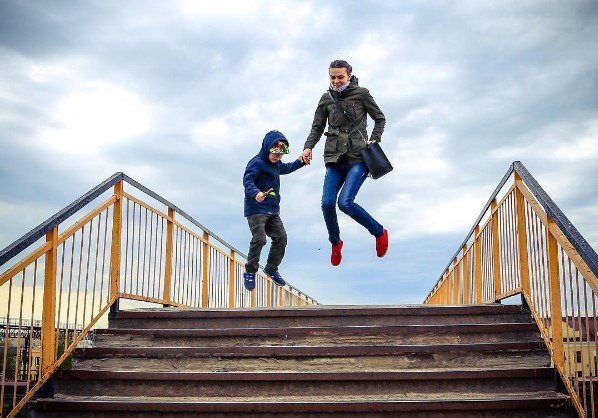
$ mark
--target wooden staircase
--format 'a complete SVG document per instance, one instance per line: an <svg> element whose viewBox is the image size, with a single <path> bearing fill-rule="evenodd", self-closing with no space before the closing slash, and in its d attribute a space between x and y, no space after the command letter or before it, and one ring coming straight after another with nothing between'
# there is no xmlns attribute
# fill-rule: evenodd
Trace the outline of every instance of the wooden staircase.
<svg viewBox="0 0 598 418"><path fill-rule="evenodd" d="M121 311L110 323L109 329L97 331L96 347L75 350L74 370L57 372L54 382L54 397L34 401L31 418L78 417L109 418L166 417L356 417L575 417L569 397L558 391L559 380L531 315L521 306L495 304L483 306L383 306L319 307L237 310L201 310L167 309Z"/></svg>

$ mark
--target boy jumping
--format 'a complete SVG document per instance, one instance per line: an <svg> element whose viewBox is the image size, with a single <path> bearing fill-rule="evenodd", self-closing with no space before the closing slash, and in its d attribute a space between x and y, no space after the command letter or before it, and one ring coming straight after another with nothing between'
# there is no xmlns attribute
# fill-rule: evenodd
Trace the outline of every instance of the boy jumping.
<svg viewBox="0 0 598 418"><path fill-rule="evenodd" d="M264 137L260 152L248 162L243 179L245 192L244 215L247 219L252 236L244 277L244 285L247 290L252 291L255 287L255 275L258 270L261 251L266 242L266 236L270 237L272 242L264 272L279 286L284 286L286 283L277 270L284 256L287 242L287 235L280 216L280 175L289 174L306 165L299 159L287 164L281 161L283 155L289 153L289 142L280 131L270 131Z"/></svg>

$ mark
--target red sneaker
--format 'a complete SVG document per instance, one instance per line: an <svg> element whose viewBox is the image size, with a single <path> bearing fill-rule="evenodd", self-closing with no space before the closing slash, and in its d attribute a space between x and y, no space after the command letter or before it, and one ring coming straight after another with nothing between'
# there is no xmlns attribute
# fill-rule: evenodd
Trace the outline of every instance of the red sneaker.
<svg viewBox="0 0 598 418"><path fill-rule="evenodd" d="M331 258L331 264L334 266L338 266L341 262L342 258L342 254L341 252L343 245L343 241L341 240L336 244L332 245Z"/></svg>
<svg viewBox="0 0 598 418"><path fill-rule="evenodd" d="M378 237L376 237L376 252L378 257L382 257L385 256L388 250L388 231L384 228L383 233L383 234Z"/></svg>

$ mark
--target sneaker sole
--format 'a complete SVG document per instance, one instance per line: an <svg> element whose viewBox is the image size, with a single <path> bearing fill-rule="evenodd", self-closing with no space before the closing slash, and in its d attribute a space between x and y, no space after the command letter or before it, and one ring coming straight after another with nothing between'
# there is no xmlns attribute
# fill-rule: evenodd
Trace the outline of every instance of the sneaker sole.
<svg viewBox="0 0 598 418"><path fill-rule="evenodd" d="M284 281L281 283L274 279L273 276L269 275L268 273L264 271L265 274L278 286L282 287L286 285L286 281L282 280Z"/></svg>

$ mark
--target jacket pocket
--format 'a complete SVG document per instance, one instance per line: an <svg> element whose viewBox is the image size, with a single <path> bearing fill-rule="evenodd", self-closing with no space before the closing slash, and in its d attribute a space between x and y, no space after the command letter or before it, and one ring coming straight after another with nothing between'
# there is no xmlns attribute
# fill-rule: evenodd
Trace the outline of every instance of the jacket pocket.
<svg viewBox="0 0 598 418"><path fill-rule="evenodd" d="M360 101L347 101L346 104L346 111L349 116L356 120L362 120L365 114L365 109L363 103Z"/></svg>
<svg viewBox="0 0 598 418"><path fill-rule="evenodd" d="M328 120L329 126L336 127L340 127L343 122L344 119L346 119L342 112L337 108L335 104L331 104L332 107L329 106L328 116Z"/></svg>
<svg viewBox="0 0 598 418"><path fill-rule="evenodd" d="M332 136L328 136L325 143L324 152L324 156L329 156L337 154L336 153L338 135L334 135Z"/></svg>
<svg viewBox="0 0 598 418"><path fill-rule="evenodd" d="M359 154L362 149L366 147L366 143L364 141L361 137L356 138L352 136L351 141L354 153Z"/></svg>

